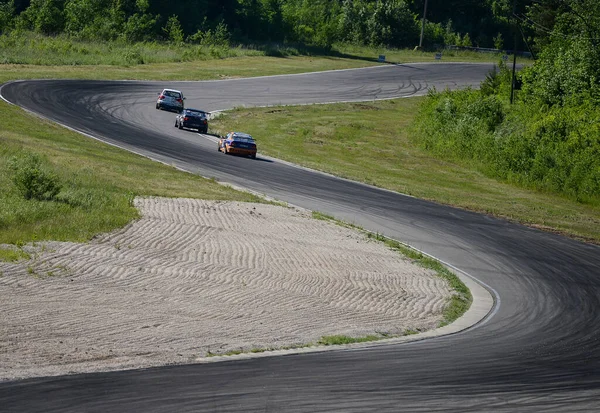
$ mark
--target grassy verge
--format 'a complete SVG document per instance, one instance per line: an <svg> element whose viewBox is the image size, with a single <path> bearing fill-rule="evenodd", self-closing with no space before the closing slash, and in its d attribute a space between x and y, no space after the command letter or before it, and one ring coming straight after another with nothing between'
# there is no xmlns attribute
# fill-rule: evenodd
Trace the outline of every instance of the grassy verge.
<svg viewBox="0 0 600 413"><path fill-rule="evenodd" d="M69 241L85 241L98 234L122 227L139 215L131 203L134 196L190 197L220 200L231 200L261 202L258 197L222 186L215 182L154 162L142 157L82 136L28 114L16 107L0 102L0 244L22 245L28 242L46 240ZM49 200L24 199L13 180L14 172L10 166L12 161L31 153L38 154L42 160L43 168L51 171L62 185L61 191L55 199ZM15 252L5 249L0 258L10 259L15 257Z"/></svg>
<svg viewBox="0 0 600 413"><path fill-rule="evenodd" d="M323 346L344 345L358 343L373 342L391 338L401 337L398 335L391 335L383 333L376 334L358 337L354 337L343 335L322 336L316 343L310 343L287 346L284 346L280 348L270 347L266 348L260 347L255 347L249 350L241 349L233 350L222 353L216 353L209 350L204 357L230 356L249 353L254 354L280 350L294 350L319 346ZM419 331L408 329L401 336L406 336L418 334Z"/></svg>
<svg viewBox="0 0 600 413"><path fill-rule="evenodd" d="M119 65L51 66L4 64L0 66L0 83L16 79L58 79L127 80L161 80L165 81L188 80L212 80L285 74L291 74L327 70L355 68L373 66L374 62L342 58L296 56L288 58L284 58L257 56L241 56L218 60L182 62L172 63L159 63L125 66Z"/></svg>
<svg viewBox="0 0 600 413"><path fill-rule="evenodd" d="M427 62L431 62L435 60L435 52L429 52L417 51L410 49L399 49L377 48L362 46L341 44L335 46L335 51L344 56L373 56L384 55L387 62L400 64L401 63ZM443 50L440 61L445 62L481 62L496 63L502 58L502 54L492 53L488 53L460 50ZM518 61L522 64L528 64L533 63L531 59L518 57Z"/></svg>
<svg viewBox="0 0 600 413"><path fill-rule="evenodd" d="M0 35L0 64L59 65L63 66L82 65L106 65L129 66L159 63L175 63L197 61L211 61L233 57L254 56L268 56L284 58L300 56L347 58L375 62L380 55L385 55L387 61L394 63L432 61L436 57L434 52L415 51L411 49L395 49L347 44L337 44L329 48L284 44L260 44L229 46L224 44L214 45L203 45L187 43L157 42L159 41L130 43L121 40L111 41L94 41L78 39L67 35L47 36L32 32L18 31ZM442 60L453 61L480 61L497 62L500 56L496 54L454 50L445 50L442 54Z"/></svg>
<svg viewBox="0 0 600 413"><path fill-rule="evenodd" d="M226 113L212 122L211 129L215 131L240 130L252 134L257 140L260 153L282 159L339 176L433 201L504 218L531 226L560 233L592 242L600 243L600 210L598 206L582 204L560 196L522 188L489 178L472 167L441 160L417 147L411 139L410 129L422 97L384 101L344 104L237 109Z"/></svg>
<svg viewBox="0 0 600 413"><path fill-rule="evenodd" d="M121 80L133 79L142 80L205 80L285 74L364 67L377 64L378 55L384 54L388 63L435 62L434 53L409 50L377 48L346 45L338 45L329 50L298 48L288 46L220 47L185 44L177 45L158 42L130 44L119 42L92 42L73 39L64 36L48 37L30 33L0 35L0 83L15 79L54 78ZM499 57L493 54L459 51L448 51L443 54L443 61L497 62Z"/></svg>

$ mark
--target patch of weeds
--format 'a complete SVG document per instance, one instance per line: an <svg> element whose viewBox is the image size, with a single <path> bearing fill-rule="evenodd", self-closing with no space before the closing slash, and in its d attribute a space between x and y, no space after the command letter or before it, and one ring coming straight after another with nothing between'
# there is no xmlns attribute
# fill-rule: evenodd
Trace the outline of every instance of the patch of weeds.
<svg viewBox="0 0 600 413"><path fill-rule="evenodd" d="M229 356L241 354L244 352L241 350L234 350L224 353L216 353L209 350L210 351L207 351L205 356L208 357L227 356Z"/></svg>
<svg viewBox="0 0 600 413"><path fill-rule="evenodd" d="M244 353L244 351L240 349L241 350L232 350L227 352L221 355L227 356L238 355Z"/></svg>
<svg viewBox="0 0 600 413"><path fill-rule="evenodd" d="M317 211L312 211L312 216L314 219L326 221L334 221L334 219L333 217Z"/></svg>
<svg viewBox="0 0 600 413"><path fill-rule="evenodd" d="M451 297L449 303L444 311L444 319L440 322L439 327L442 327L452 323L454 321L463 315L469 308L472 302L472 298L470 292L468 296L455 294Z"/></svg>
<svg viewBox="0 0 600 413"><path fill-rule="evenodd" d="M367 234L367 238L377 240L375 241L385 242L385 237L384 237L378 233L374 233L368 232Z"/></svg>
<svg viewBox="0 0 600 413"><path fill-rule="evenodd" d="M223 353L215 353L210 350L206 352L206 357L227 356L237 355L247 353L251 353L255 354L279 350L295 350L318 346L325 346L340 345L356 343L380 341L384 339L398 337L386 332L376 332L376 334L359 337L353 337L342 335L323 336L316 343L295 344L276 348L272 347L265 348L257 347L246 350L241 349L237 350L233 350ZM408 330L403 335L416 334L420 332L416 330Z"/></svg>
<svg viewBox="0 0 600 413"><path fill-rule="evenodd" d="M59 276L67 276L72 275L72 271L67 267L63 265L56 265L47 271L47 275L48 277Z"/></svg>
<svg viewBox="0 0 600 413"><path fill-rule="evenodd" d="M314 344L312 343L306 343L304 344L297 344L286 346L281 347L280 349L283 350L294 350L303 348L314 347Z"/></svg>
<svg viewBox="0 0 600 413"><path fill-rule="evenodd" d="M362 103L358 103L356 104L352 104L352 106L351 107L355 109L366 110L373 110L377 111L381 110L381 108L375 105L373 105Z"/></svg>
<svg viewBox="0 0 600 413"><path fill-rule="evenodd" d="M342 335L335 335L331 336L322 336L316 344L328 346L333 345L341 345L348 344L365 342L374 341L378 341L389 337L390 336L374 335L369 335L361 337L353 337Z"/></svg>
<svg viewBox="0 0 600 413"><path fill-rule="evenodd" d="M314 343L306 343L304 344L296 344L287 346L283 346L278 348L270 347L266 348L256 347L252 348L249 350L244 350L242 349L229 351L224 353L215 353L211 351L207 351L206 357L227 356L237 355L245 353L252 353L254 354L266 352L280 350L292 350L310 347L314 347Z"/></svg>
<svg viewBox="0 0 600 413"><path fill-rule="evenodd" d="M32 199L42 201L55 199L62 187L57 175L50 171L46 166L42 164L42 158L36 153L25 152L17 156L12 157L9 161L9 166L13 171L12 181L25 199L30 200Z"/></svg>
<svg viewBox="0 0 600 413"><path fill-rule="evenodd" d="M420 331L412 329L406 329L403 334L404 336L415 335L420 333Z"/></svg>
<svg viewBox="0 0 600 413"><path fill-rule="evenodd" d="M270 205L282 207L288 209L294 209L294 207L283 201L273 200L267 200L266 203Z"/></svg>
<svg viewBox="0 0 600 413"><path fill-rule="evenodd" d="M12 248L8 249L0 248L0 261L9 262L16 262L22 260L26 260L30 258L29 254L20 248Z"/></svg>
<svg viewBox="0 0 600 413"><path fill-rule="evenodd" d="M135 49L131 49L124 51L123 56L124 60L128 63L126 64L135 65L143 65L145 62L143 57L140 51Z"/></svg>
<svg viewBox="0 0 600 413"><path fill-rule="evenodd" d="M253 348L249 351L252 353L261 353L269 351L273 351L276 349L272 348Z"/></svg>

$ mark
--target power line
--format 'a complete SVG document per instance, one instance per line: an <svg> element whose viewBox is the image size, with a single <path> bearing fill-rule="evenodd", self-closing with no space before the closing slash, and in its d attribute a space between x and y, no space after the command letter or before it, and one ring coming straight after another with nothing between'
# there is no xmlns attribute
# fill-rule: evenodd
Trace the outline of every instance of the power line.
<svg viewBox="0 0 600 413"><path fill-rule="evenodd" d="M514 17L522 22L531 24L540 30L546 33L551 35L555 35L567 39L577 39L590 40L594 40L598 41L600 38L596 37L584 37L580 35L569 35L558 32L556 30L548 28L536 22L525 15L520 16L514 13L513 17Z"/></svg>
<svg viewBox="0 0 600 413"><path fill-rule="evenodd" d="M528 42L521 26L521 24L517 23L517 25L521 34L522 38L526 45L534 60L536 59L535 55ZM516 51L515 52L516 54Z"/></svg>

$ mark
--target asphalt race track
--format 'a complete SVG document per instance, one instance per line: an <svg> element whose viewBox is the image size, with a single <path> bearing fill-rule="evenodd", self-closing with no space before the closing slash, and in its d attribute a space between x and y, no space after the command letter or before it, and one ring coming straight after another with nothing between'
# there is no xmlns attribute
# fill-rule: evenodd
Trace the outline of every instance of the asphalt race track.
<svg viewBox="0 0 600 413"><path fill-rule="evenodd" d="M156 95L164 87L180 88L187 97L186 106L212 111L240 106L382 99L423 94L433 85L438 89L477 85L492 66L477 64L437 64L398 65L346 71L208 82L171 82L31 81L4 84L0 93L8 101L97 138L187 170L262 193L299 206L326 213L412 245L468 273L491 288L497 299L495 309L486 321L462 333L424 341L351 350L303 354L110 373L69 376L0 383L0 412L489 412L600 412L600 248L474 213L443 206L321 174L260 156L255 160L223 155L209 137L173 128L175 114L154 110Z"/></svg>

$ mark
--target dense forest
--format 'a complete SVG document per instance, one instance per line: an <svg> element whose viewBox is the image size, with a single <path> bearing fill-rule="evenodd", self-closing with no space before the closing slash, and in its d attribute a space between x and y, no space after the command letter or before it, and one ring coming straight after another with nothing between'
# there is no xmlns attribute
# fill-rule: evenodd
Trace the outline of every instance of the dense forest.
<svg viewBox="0 0 600 413"><path fill-rule="evenodd" d="M214 41L215 35L221 41L231 41L238 44L258 42L291 43L319 46L329 46L337 42L405 48L419 44L425 0L180 0L176 1L158 0L0 0L0 33L15 30L29 30L49 35L66 34L87 40L113 40L122 39L129 42L162 40L176 42L191 42ZM503 48L505 39L511 38L511 17L513 11L510 0L428 0L427 19L423 46L430 48L452 45ZM521 4L518 12L523 12L526 4ZM525 31L531 32L529 25L523 25Z"/></svg>

